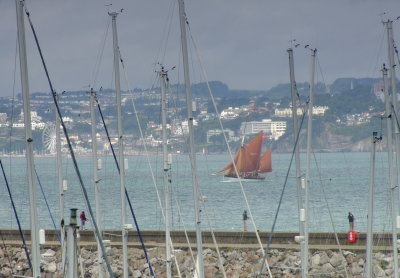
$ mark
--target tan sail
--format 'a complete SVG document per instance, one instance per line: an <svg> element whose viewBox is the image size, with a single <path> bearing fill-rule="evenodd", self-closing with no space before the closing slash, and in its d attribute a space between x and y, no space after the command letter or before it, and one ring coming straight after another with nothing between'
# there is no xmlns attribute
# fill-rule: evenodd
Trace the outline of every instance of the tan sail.
<svg viewBox="0 0 400 278"><path fill-rule="evenodd" d="M272 160L271 149L267 149L263 154L260 159L259 167L258 172L262 173L267 172L272 172Z"/></svg>
<svg viewBox="0 0 400 278"><path fill-rule="evenodd" d="M261 148L262 144L263 132L261 131L248 142L239 148L235 155L234 159L237 169L239 173L246 172L254 172L259 169L260 155ZM226 171L225 174L230 175L235 174L235 171L232 160L224 167L216 173Z"/></svg>
<svg viewBox="0 0 400 278"><path fill-rule="evenodd" d="M263 133L261 130L256 136L252 138L249 142L242 147L242 153L240 161L240 172L250 172L258 170L259 166L260 152L261 152Z"/></svg>

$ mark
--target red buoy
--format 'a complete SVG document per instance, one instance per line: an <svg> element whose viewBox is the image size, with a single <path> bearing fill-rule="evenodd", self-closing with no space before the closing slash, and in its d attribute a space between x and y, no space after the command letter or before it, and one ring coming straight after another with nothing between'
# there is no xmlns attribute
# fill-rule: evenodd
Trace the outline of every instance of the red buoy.
<svg viewBox="0 0 400 278"><path fill-rule="evenodd" d="M355 230L349 230L348 233L348 242L353 243L357 241L357 234Z"/></svg>

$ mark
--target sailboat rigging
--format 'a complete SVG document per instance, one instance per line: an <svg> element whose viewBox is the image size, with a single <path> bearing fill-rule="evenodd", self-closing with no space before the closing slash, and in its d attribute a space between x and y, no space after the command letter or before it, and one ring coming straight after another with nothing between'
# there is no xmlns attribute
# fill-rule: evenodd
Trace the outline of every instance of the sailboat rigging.
<svg viewBox="0 0 400 278"><path fill-rule="evenodd" d="M238 174L241 179L254 180L264 180L266 176L259 175L259 173L263 173L272 172L272 160L271 149L266 149L262 155L261 153L263 136L263 132L261 131L252 138L252 139L245 144L242 144L234 156L233 161L229 162L226 166L219 170L217 173L224 172L224 177L231 178L238 178ZM235 168L235 164L237 169L237 174Z"/></svg>

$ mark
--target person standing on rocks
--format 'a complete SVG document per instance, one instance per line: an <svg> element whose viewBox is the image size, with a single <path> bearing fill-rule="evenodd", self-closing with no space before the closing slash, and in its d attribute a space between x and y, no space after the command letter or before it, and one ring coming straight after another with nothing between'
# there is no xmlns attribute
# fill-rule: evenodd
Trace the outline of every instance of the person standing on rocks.
<svg viewBox="0 0 400 278"><path fill-rule="evenodd" d="M247 223L248 217L247 212L248 211L244 210L243 217L243 225L244 231L247 231Z"/></svg>
<svg viewBox="0 0 400 278"><path fill-rule="evenodd" d="M354 219L355 219L353 214L350 212L348 214L349 226L350 230L354 230Z"/></svg>

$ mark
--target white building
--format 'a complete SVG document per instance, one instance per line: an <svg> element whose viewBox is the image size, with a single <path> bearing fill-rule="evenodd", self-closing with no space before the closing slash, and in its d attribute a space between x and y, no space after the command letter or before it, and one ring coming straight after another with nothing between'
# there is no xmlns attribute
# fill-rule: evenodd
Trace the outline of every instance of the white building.
<svg viewBox="0 0 400 278"><path fill-rule="evenodd" d="M284 121L273 121L270 119L264 119L260 122L258 121L248 122L242 123L240 129L242 134L244 133L247 135L255 134L261 131L263 131L267 137L268 136L271 139L276 140L280 137L285 134L286 130L286 122Z"/></svg>
<svg viewBox="0 0 400 278"><path fill-rule="evenodd" d="M286 108L282 109L276 108L275 111L275 116L278 117L292 117L292 108ZM327 106L314 106L313 109L313 115L322 116L324 115L325 111L329 109L329 107ZM303 114L303 109L301 108L297 108L297 115L299 116Z"/></svg>
<svg viewBox="0 0 400 278"><path fill-rule="evenodd" d="M185 135L189 133L188 122L189 121L184 121L180 123L176 122L173 122L171 127L172 127L171 131L173 135ZM197 126L198 124L199 123L195 120L193 120L193 126Z"/></svg>
<svg viewBox="0 0 400 278"><path fill-rule="evenodd" d="M235 119L239 117L240 109L241 108L235 107L236 108L229 107L228 109L224 109L220 114L220 119Z"/></svg>
<svg viewBox="0 0 400 278"><path fill-rule="evenodd" d="M220 129L216 129L214 130L208 130L206 135L207 139L207 143L211 143L210 137L211 138L213 136L217 136L222 134L222 130ZM225 129L224 131L226 134L228 142L230 142L232 137L234 137L234 131L233 131L229 129Z"/></svg>

